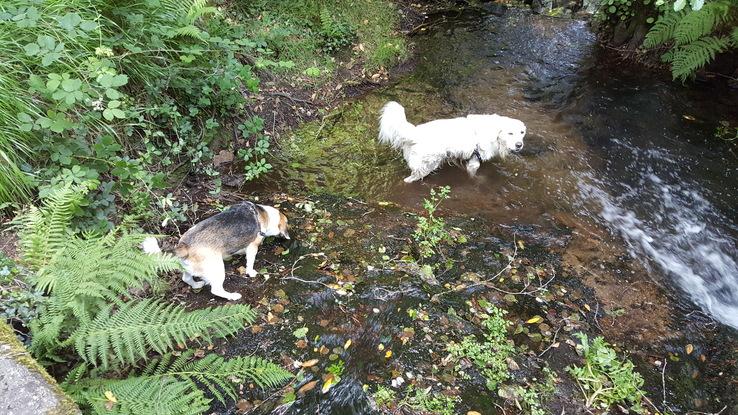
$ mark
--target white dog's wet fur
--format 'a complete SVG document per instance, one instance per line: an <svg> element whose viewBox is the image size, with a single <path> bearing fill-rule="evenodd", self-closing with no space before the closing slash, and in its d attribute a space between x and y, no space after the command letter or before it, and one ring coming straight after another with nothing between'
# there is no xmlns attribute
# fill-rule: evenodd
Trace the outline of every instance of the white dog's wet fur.
<svg viewBox="0 0 738 415"><path fill-rule="evenodd" d="M407 121L404 109L398 102L390 101L382 108L380 120L379 141L401 150L411 173L404 181L410 183L421 179L437 169L445 161L466 163L466 169L470 176L474 176L482 163L496 157L503 158L512 152L517 152L522 149L526 128L525 124L519 120L494 114L471 114L464 117L436 120L415 126Z"/></svg>

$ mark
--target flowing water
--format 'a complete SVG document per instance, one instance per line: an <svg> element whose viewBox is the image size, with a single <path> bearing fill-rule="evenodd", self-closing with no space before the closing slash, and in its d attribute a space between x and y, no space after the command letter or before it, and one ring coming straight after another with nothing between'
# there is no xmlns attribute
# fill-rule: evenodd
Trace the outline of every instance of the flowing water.
<svg viewBox="0 0 738 415"><path fill-rule="evenodd" d="M433 185L451 185L453 198L445 206L450 211L482 217L504 225L524 224L554 230L562 217L583 227L595 223L612 232L614 244L624 244L631 255L649 271L649 275L663 286L679 292L684 312L696 305L721 323L738 329L738 159L726 144L712 137L719 120L736 120L738 92L709 86L694 91L611 60L595 43L595 38L585 21L549 18L511 10L502 16L457 15L426 35L416 38L418 62L413 74L344 108L323 122L301 129L285 147L285 162L278 166L275 182L310 189L363 197L368 200L389 200L414 209ZM390 99L404 104L409 121L416 123L471 113L496 113L524 120L529 132L521 155L484 163L476 179L469 179L461 168L448 165L421 183L407 185L402 182L406 169L399 155L376 144L376 119L380 106Z"/></svg>

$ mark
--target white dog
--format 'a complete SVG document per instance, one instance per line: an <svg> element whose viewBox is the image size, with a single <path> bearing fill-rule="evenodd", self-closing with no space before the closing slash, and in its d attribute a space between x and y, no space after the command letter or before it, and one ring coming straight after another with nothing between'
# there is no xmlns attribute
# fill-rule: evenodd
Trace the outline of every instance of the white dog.
<svg viewBox="0 0 738 415"><path fill-rule="evenodd" d="M522 121L494 114L488 115L471 114L465 117L437 120L415 126L407 121L404 109L398 102L390 101L381 110L379 137L380 142L388 144L397 149L402 149L404 158L412 174L403 180L408 183L420 180L438 168L443 161L466 162L466 169L470 176L474 176L481 163L497 156L503 158L511 152L517 152L522 150L526 127Z"/></svg>

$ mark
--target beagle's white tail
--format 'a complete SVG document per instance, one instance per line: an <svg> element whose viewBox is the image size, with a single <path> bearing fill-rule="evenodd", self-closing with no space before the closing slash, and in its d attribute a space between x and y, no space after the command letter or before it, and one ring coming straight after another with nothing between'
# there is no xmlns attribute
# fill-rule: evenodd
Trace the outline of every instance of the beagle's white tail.
<svg viewBox="0 0 738 415"><path fill-rule="evenodd" d="M142 242L141 247L144 252L149 254L162 253L161 249L157 241L154 237L148 237Z"/></svg>
<svg viewBox="0 0 738 415"><path fill-rule="evenodd" d="M399 103L390 100L381 110L379 134L378 138L381 143L388 144L394 148L400 149L406 145L414 142L412 138L412 130L416 127L407 121L404 109Z"/></svg>

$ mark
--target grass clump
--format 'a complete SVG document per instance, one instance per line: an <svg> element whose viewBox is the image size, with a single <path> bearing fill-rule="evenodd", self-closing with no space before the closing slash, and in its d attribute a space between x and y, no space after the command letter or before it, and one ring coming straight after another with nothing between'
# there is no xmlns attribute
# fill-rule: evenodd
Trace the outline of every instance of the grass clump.
<svg viewBox="0 0 738 415"><path fill-rule="evenodd" d="M642 401L645 397L645 393L642 389L644 381L640 374L634 371L634 364L628 360L620 360L614 350L602 337L598 336L590 343L586 334L576 333L581 343L576 349L584 356L584 366L572 366L566 369L575 379L586 400L586 406L607 409L614 405L628 405L633 412L641 414L646 412L642 406Z"/></svg>
<svg viewBox="0 0 738 415"><path fill-rule="evenodd" d="M497 390L498 386L510 378L510 374L507 361L513 354L515 350L514 345L507 337L509 322L504 319L505 311L491 304L487 309L488 314L483 316L484 320L482 322L484 340L480 342L476 336L468 336L462 339L461 343L453 343L448 346L448 351L458 359L469 359L485 379L487 388L492 391Z"/></svg>

